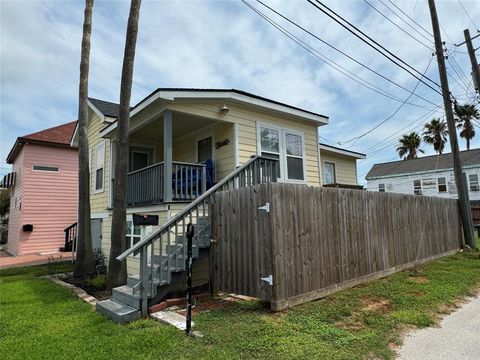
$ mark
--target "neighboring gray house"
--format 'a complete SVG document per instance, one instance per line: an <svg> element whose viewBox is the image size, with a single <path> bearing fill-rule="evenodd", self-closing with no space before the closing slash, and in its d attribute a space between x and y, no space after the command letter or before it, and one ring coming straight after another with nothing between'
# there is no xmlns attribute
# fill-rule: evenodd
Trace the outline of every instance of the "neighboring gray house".
<svg viewBox="0 0 480 360"><path fill-rule="evenodd" d="M402 160L374 165L366 176L368 191L393 192L397 193L421 195L442 197L455 199L458 198L454 177L453 168L453 158L451 153L446 154L427 156L410 160ZM474 149L460 152L461 159L467 179L470 201L480 200L480 149Z"/></svg>

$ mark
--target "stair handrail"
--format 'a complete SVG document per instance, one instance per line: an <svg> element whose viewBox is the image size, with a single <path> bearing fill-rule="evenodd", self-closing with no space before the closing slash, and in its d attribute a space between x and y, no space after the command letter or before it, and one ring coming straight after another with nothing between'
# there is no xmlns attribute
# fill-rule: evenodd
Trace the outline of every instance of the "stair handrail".
<svg viewBox="0 0 480 360"><path fill-rule="evenodd" d="M182 220L184 216L189 214L191 210L201 203L217 191L222 190L221 188L256 161L263 159L269 161L275 161L276 164L278 160L253 154L250 159L216 184L189 204L178 213L165 223L156 231L138 242L117 257L116 259L120 261L125 259L129 255L136 252L144 246L149 246L154 241L158 239L178 222ZM272 172L276 177L276 168L274 167Z"/></svg>

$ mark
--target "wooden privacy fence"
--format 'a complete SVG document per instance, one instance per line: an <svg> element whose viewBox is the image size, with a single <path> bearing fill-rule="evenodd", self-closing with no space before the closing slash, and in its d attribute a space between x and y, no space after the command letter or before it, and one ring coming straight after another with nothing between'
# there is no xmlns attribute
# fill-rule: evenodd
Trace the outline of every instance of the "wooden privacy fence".
<svg viewBox="0 0 480 360"><path fill-rule="evenodd" d="M457 200L345 189L333 189L274 183L269 183L217 193L212 202L212 237L214 241L212 278L213 290L254 296L269 301L273 310L279 310L324 296L344 288L387 275L414 265L453 253L459 249L463 241Z"/></svg>

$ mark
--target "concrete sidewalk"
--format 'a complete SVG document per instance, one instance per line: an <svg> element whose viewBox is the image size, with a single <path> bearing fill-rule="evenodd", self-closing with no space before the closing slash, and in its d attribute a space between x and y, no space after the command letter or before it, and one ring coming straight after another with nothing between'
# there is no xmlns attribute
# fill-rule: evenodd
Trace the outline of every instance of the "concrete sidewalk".
<svg viewBox="0 0 480 360"><path fill-rule="evenodd" d="M453 313L446 316L442 321L439 328L427 328L414 331L407 335L402 346L398 352L399 356L398 359L405 360L475 360L480 359L480 297L467 299L469 302Z"/></svg>
<svg viewBox="0 0 480 360"><path fill-rule="evenodd" d="M55 261L67 261L72 259L72 253L70 252L61 253L41 254L34 254L15 256L11 256L4 251L0 251L0 269L5 269L15 267L31 266L32 265L46 264L49 262L49 258L53 257Z"/></svg>

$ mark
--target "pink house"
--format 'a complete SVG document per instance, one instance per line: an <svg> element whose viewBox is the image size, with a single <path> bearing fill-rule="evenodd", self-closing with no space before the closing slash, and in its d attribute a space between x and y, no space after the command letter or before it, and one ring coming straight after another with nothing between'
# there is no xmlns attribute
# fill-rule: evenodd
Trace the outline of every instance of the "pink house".
<svg viewBox="0 0 480 360"><path fill-rule="evenodd" d="M70 145L78 122L74 121L68 123L17 138L17 139L6 160L9 164L13 165L12 173L5 176L1 186L11 188L10 216L9 218L7 251L13 255L55 252L64 244L65 237L64 229L77 221L78 167L78 150Z"/></svg>

